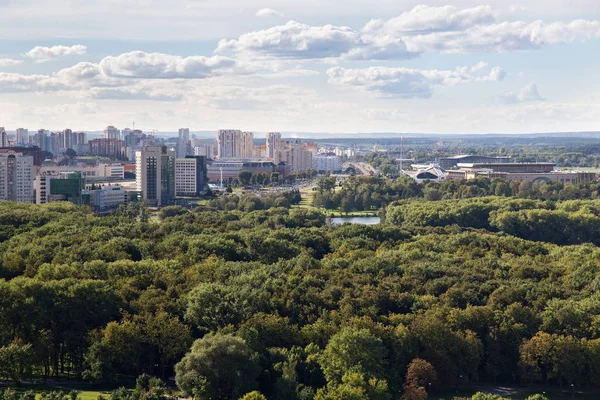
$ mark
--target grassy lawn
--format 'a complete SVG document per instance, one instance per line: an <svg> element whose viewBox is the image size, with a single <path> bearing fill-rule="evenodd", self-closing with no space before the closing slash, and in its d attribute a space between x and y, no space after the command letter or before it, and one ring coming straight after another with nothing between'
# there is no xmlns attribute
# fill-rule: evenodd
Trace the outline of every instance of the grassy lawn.
<svg viewBox="0 0 600 400"><path fill-rule="evenodd" d="M566 388L562 390L555 388L546 389L542 388L537 389L533 388L527 389L512 388L499 386L497 387L490 387L488 391L483 387L478 389L468 390L450 391L442 393L434 393L427 398L434 400L450 400L456 397L463 397L470 398L478 391L489 393L500 394L503 398L507 398L513 400L525 400L530 396L537 394L542 394L550 400L572 400L573 396L572 392ZM600 393L596 392L575 392L574 400L585 400L600 399Z"/></svg>
<svg viewBox="0 0 600 400"><path fill-rule="evenodd" d="M63 392L68 393L74 390L79 391L80 400L96 400L101 395L108 397L113 389L106 389L105 391L101 391L97 388L88 390L80 385L58 385L54 386L50 385L31 385L25 384L21 387L7 386L0 386L0 390L4 390L8 388L20 392L32 391L36 393L36 399L39 399L42 392L62 391Z"/></svg>

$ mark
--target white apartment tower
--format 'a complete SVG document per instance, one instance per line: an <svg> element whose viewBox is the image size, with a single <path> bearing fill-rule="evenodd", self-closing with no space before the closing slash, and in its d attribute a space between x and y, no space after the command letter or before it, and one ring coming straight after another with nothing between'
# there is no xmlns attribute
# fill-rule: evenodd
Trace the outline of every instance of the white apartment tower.
<svg viewBox="0 0 600 400"><path fill-rule="evenodd" d="M24 156L23 154L10 151L9 152L0 154L0 200L5 200L23 203L33 203L34 199L33 182L34 178L33 171L33 156Z"/></svg>
<svg viewBox="0 0 600 400"><path fill-rule="evenodd" d="M253 132L243 132L239 130L219 130L217 135L218 157L219 159L232 158L253 158Z"/></svg>
<svg viewBox="0 0 600 400"><path fill-rule="evenodd" d="M169 150L164 146L147 146L136 152L136 181L137 191L141 192L143 199L147 201L149 206L158 207L168 205L175 195L175 151Z"/></svg>
<svg viewBox="0 0 600 400"><path fill-rule="evenodd" d="M267 155L266 153L267 158L271 159L275 158L276 151L281 147L281 133L275 132L268 132L266 138L266 147Z"/></svg>

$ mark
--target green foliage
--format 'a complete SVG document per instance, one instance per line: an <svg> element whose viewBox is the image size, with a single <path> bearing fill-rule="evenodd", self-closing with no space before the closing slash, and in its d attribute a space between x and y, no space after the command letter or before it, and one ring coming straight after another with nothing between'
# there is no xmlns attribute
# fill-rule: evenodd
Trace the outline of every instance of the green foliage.
<svg viewBox="0 0 600 400"><path fill-rule="evenodd" d="M238 400L267 400L265 396L263 395L258 391L253 391L251 392L250 392L239 398L241 399Z"/></svg>
<svg viewBox="0 0 600 400"><path fill-rule="evenodd" d="M238 398L258 386L257 381L260 369L257 363L257 356L246 344L242 339L231 335L211 334L195 341L189 353L176 365L176 381L178 386L186 395L203 398L222 399L222 400Z"/></svg>

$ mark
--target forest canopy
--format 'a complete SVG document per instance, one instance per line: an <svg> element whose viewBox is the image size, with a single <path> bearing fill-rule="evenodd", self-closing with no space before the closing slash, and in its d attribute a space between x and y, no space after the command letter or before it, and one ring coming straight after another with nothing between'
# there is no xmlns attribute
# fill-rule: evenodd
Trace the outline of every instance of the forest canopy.
<svg viewBox="0 0 600 400"><path fill-rule="evenodd" d="M146 374L166 381L174 375L181 393L203 399L380 399L413 398L471 383L537 383L591 387L600 385L600 252L596 246L600 231L598 200L557 201L496 196L435 201L401 200L388 206L384 224L332 226L321 212L297 208L274 207L254 210L197 208L190 212L168 211L155 222L124 212L102 218L66 202L37 206L0 202L0 378L19 383L33 376L50 377L69 376L84 381L114 384ZM163 390L160 383L140 380L144 393Z"/></svg>

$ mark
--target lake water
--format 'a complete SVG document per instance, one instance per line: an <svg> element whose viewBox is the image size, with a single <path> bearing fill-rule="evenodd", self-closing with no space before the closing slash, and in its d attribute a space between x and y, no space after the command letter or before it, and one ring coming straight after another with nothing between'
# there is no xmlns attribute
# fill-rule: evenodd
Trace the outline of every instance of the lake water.
<svg viewBox="0 0 600 400"><path fill-rule="evenodd" d="M344 217L342 218L332 218L332 223L335 225L341 225L345 223L357 224L374 225L380 223L380 217Z"/></svg>

